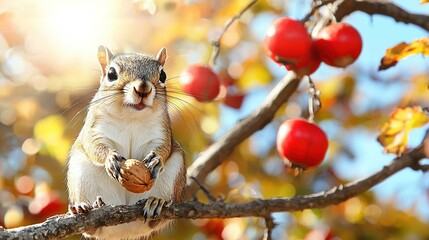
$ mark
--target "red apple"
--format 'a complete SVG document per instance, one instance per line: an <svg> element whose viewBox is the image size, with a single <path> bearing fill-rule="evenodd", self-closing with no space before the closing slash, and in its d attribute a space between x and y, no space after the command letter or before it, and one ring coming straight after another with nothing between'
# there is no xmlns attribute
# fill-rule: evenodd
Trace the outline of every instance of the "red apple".
<svg viewBox="0 0 429 240"><path fill-rule="evenodd" d="M335 23L327 26L321 30L315 40L314 39L315 43L320 59L327 64L332 66L339 67L345 67L353 63L359 56L362 50L362 39L358 31L352 26L346 23Z"/></svg>
<svg viewBox="0 0 429 240"><path fill-rule="evenodd" d="M309 75L313 73L317 70L321 63L321 61L318 55L314 42L313 43L309 52L301 59L295 64L285 65L286 68L295 72L297 75L302 76Z"/></svg>
<svg viewBox="0 0 429 240"><path fill-rule="evenodd" d="M226 105L232 108L238 109L242 107L241 106L243 102L245 95L246 94L235 94L227 93L224 100L224 105Z"/></svg>
<svg viewBox="0 0 429 240"><path fill-rule="evenodd" d="M269 27L265 37L264 44L266 51L268 56L276 62L283 64L293 64L297 62L309 52L311 45L311 38L306 29L301 22L295 20L290 18L283 17L278 19L272 23L273 24Z"/></svg>
<svg viewBox="0 0 429 240"><path fill-rule="evenodd" d="M224 239L222 235L222 233L225 227L225 221L224 219L220 219L214 218L212 219L208 219L206 223L203 225L202 230L210 237L209 239L223 240Z"/></svg>
<svg viewBox="0 0 429 240"><path fill-rule="evenodd" d="M304 239L305 240L331 240L335 239L335 235L334 234L330 229L326 228L316 228L307 233Z"/></svg>
<svg viewBox="0 0 429 240"><path fill-rule="evenodd" d="M318 126L303 119L290 119L282 123L278 130L277 137L277 149L282 158L283 158L286 165L293 168L299 168L304 170L318 166L324 160L328 145L328 140L324 132Z"/></svg>
<svg viewBox="0 0 429 240"><path fill-rule="evenodd" d="M67 207L66 208L66 203L62 200L60 195L56 192L53 192L49 193L43 193L36 195L36 196L32 201L29 206L29 212L41 219L45 219L51 216L65 212Z"/></svg>
<svg viewBox="0 0 429 240"><path fill-rule="evenodd" d="M206 102L211 101L216 98L219 93L220 89L220 81L218 75L212 71L212 69L206 66L200 65L192 65L183 71L180 78L180 83L184 92L192 96L197 100L201 102Z"/></svg>

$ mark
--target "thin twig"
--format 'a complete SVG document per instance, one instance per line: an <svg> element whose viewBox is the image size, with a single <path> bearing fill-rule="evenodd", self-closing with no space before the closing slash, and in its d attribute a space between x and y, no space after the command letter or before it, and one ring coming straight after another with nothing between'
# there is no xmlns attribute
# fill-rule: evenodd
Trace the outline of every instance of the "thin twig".
<svg viewBox="0 0 429 240"><path fill-rule="evenodd" d="M214 66L218 57L220 53L220 47L222 38L231 25L237 20L249 9L259 0L252 0L237 14L230 19L225 25L221 33L217 39L217 40L212 43L213 47L212 55L210 61L209 65L212 66Z"/></svg>
<svg viewBox="0 0 429 240"><path fill-rule="evenodd" d="M262 239L267 240L271 240L273 239L272 234L273 229L276 227L276 224L273 219L271 215L266 215L268 216L264 217L266 229L265 228L264 238Z"/></svg>
<svg viewBox="0 0 429 240"><path fill-rule="evenodd" d="M426 172L429 171L429 165L427 164L423 164L419 162L415 162L412 166L410 166L413 170L418 171ZM429 129L427 129L423 138L422 141L423 150L426 157L427 157L427 149L424 148L427 148L429 140Z"/></svg>
<svg viewBox="0 0 429 240"><path fill-rule="evenodd" d="M420 171L425 172L429 171L429 165L427 164L422 164L419 162L415 162L414 164L410 166L410 168L416 171Z"/></svg>
<svg viewBox="0 0 429 240"><path fill-rule="evenodd" d="M211 203L212 202L216 202L217 200L215 196L210 193L210 192L203 184L199 182L197 178L193 177L189 177L194 181L195 181L198 186L204 193Z"/></svg>
<svg viewBox="0 0 429 240"><path fill-rule="evenodd" d="M321 108L322 107L320 97L320 92L315 86L315 85L310 76L308 76L309 88L309 94L310 96L308 106L309 115L308 120L310 122L314 122L314 119L315 115Z"/></svg>

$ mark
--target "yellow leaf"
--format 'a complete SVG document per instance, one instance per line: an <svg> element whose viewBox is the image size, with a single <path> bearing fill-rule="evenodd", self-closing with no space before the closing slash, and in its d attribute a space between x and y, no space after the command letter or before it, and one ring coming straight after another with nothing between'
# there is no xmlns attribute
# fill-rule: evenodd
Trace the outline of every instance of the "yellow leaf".
<svg viewBox="0 0 429 240"><path fill-rule="evenodd" d="M66 139L64 136L65 125L66 123L63 117L56 115L52 115L38 121L35 126L34 131L34 135L36 139L42 143L43 147L41 150L41 153L45 153L50 155L54 158L61 163L65 163L67 156L68 150L70 146L70 140Z"/></svg>
<svg viewBox="0 0 429 240"><path fill-rule="evenodd" d="M393 118L401 121L405 122L405 127L407 130L411 130L411 129L420 127L424 125L428 122L428 117L421 107L416 106L414 107L410 107L403 109L398 109L392 113Z"/></svg>
<svg viewBox="0 0 429 240"><path fill-rule="evenodd" d="M410 130L420 127L428 123L429 119L428 117L421 107L416 106L414 107L409 107L402 109L398 108L392 113L388 121L381 126L379 133L377 140L381 143L387 153L393 153L399 155L405 150L408 138L408 134Z"/></svg>
<svg viewBox="0 0 429 240"><path fill-rule="evenodd" d="M247 90L266 85L272 81L272 78L269 71L267 70L265 66L261 64L256 62L253 62L245 65L244 71L242 75L238 80L238 86L242 89Z"/></svg>
<svg viewBox="0 0 429 240"><path fill-rule="evenodd" d="M429 0L421 0L420 3L420 4L424 4L429 2Z"/></svg>
<svg viewBox="0 0 429 240"><path fill-rule="evenodd" d="M356 80L353 76L349 75L341 75L343 76L338 76L322 82L318 83L316 87L323 93L321 96L321 101L325 109L329 109L329 107L334 105L338 101L345 101L351 98L355 90Z"/></svg>
<svg viewBox="0 0 429 240"><path fill-rule="evenodd" d="M420 54L420 53L424 56L429 55L429 38L423 38L414 41L408 44L408 43L403 42L391 48L387 49L385 55L382 59L378 70L384 70L396 65L398 61L407 57L411 55Z"/></svg>

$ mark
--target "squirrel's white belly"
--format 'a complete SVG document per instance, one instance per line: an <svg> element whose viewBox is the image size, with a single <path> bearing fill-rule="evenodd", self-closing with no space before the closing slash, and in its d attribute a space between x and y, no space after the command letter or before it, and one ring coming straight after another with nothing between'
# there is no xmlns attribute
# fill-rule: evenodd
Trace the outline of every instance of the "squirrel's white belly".
<svg viewBox="0 0 429 240"><path fill-rule="evenodd" d="M155 122L147 123L143 123L139 122L135 123L132 122L127 124L117 125L116 121L112 121L107 120L106 122L102 122L98 127L105 137L111 140L114 144L116 149L123 157L128 158L132 158L141 160L151 151L155 149L149 149L149 144L153 141L157 139L161 139L164 132L160 124Z"/></svg>

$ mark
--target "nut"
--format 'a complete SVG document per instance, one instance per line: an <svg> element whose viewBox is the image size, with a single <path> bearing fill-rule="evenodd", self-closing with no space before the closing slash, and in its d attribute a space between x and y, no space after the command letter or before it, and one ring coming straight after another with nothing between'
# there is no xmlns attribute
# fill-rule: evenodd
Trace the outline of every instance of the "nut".
<svg viewBox="0 0 429 240"><path fill-rule="evenodd" d="M151 179L151 174L144 163L139 160L135 159L129 159L121 163L121 167L120 172L121 174L118 180L124 188L125 188L129 191L136 193L142 193L150 190L154 183L154 179Z"/></svg>

